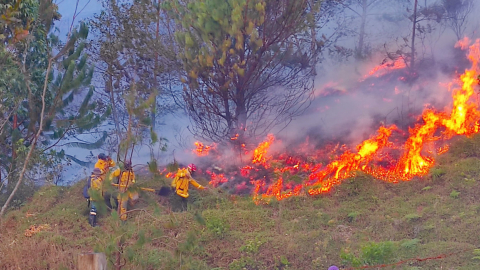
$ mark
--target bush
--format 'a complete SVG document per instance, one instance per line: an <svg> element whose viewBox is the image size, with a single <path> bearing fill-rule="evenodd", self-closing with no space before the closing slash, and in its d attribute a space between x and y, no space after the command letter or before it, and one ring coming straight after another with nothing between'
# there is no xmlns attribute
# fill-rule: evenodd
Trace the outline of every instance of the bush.
<svg viewBox="0 0 480 270"><path fill-rule="evenodd" d="M230 228L230 227L226 220L223 219L216 216L212 216L212 217L206 219L206 225L207 229L215 235L221 238L222 238L226 235Z"/></svg>
<svg viewBox="0 0 480 270"><path fill-rule="evenodd" d="M397 248L394 242L388 241L384 242L378 242L380 243L370 242L368 243L361 248L361 253L359 257L355 256L354 254L342 251L340 256L344 261L344 263L350 264L354 267L365 265L372 265L383 264L391 262L394 258L395 252Z"/></svg>

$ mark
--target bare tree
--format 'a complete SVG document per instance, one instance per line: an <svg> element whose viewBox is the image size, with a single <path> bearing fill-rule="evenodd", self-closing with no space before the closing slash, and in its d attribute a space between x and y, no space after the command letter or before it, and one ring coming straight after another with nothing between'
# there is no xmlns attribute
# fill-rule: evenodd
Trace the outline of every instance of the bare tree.
<svg viewBox="0 0 480 270"><path fill-rule="evenodd" d="M363 58L365 55L365 42L367 33L366 28L368 17L374 15L379 15L371 12L371 11L384 1L381 0L350 0L346 1L342 0L336 0L339 4L343 5L347 9L354 13L360 20L360 24L358 27L357 36L358 34L358 41L355 47L355 58Z"/></svg>
<svg viewBox="0 0 480 270"><path fill-rule="evenodd" d="M422 34L430 28L431 30L431 26L428 23L433 22L440 23L442 20L444 15L444 11L442 7L437 3L430 4L425 0L423 4L424 5L420 5L418 0L414 1L413 13L408 17L412 23L412 30L410 44L410 54L406 55L410 57L410 65L409 67L412 72L415 70L416 46L415 41L418 33ZM419 23L424 21L427 22L427 28ZM408 8L407 11L411 11Z"/></svg>
<svg viewBox="0 0 480 270"><path fill-rule="evenodd" d="M466 30L469 21L469 17L473 10L475 5L473 0L443 0L442 3L446 13L446 23L448 27L452 29L456 36L458 40L462 39Z"/></svg>
<svg viewBox="0 0 480 270"><path fill-rule="evenodd" d="M193 133L208 140L232 140L243 142L247 136L263 135L273 127L287 123L308 105L312 93L318 47L315 38L310 30L315 25L313 13L319 3L306 0L260 0L243 2L238 0L230 1L220 0L216 1L189 1L183 2L169 1L169 9L175 18L180 29L176 34L179 45L183 51L181 56L186 73L184 77L185 86L183 96L187 111L194 123Z"/></svg>

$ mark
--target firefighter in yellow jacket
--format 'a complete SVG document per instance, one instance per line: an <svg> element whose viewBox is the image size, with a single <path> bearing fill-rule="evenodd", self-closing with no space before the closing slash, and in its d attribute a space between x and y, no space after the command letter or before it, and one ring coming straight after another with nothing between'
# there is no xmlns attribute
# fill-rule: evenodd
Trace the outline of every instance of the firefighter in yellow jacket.
<svg viewBox="0 0 480 270"><path fill-rule="evenodd" d="M107 156L103 153L102 153L98 155L98 160L95 165L95 169L96 168L100 169L101 172L104 177L109 171L109 168L114 167L116 166L115 162L112 160L110 156ZM109 178L110 182L114 177L118 177L120 174L120 168L117 167L110 175Z"/></svg>
<svg viewBox="0 0 480 270"><path fill-rule="evenodd" d="M138 192L127 191L131 185L135 183L135 175L132 166L131 161L126 161L124 165L125 171L122 172L120 176L118 185L119 191L118 198L118 202L120 209L120 216L121 220L127 220L127 215L125 214L127 210L127 204L129 200L132 206L138 199Z"/></svg>
<svg viewBox="0 0 480 270"><path fill-rule="evenodd" d="M108 156L107 156L103 153L102 153L98 155L98 160L95 165L95 169L96 168L100 169L102 174L106 174L108 171L110 167L114 167L116 165L114 161Z"/></svg>
<svg viewBox="0 0 480 270"><path fill-rule="evenodd" d="M89 194L89 204L91 204L89 219L89 222L93 227L96 226L97 214L97 209L96 200L98 200L98 197L103 198L104 194L103 189L104 175L102 174L100 169L96 168L95 168L92 173L89 180L90 182L90 187L88 192ZM92 194L95 192L97 194Z"/></svg>
<svg viewBox="0 0 480 270"><path fill-rule="evenodd" d="M206 188L198 183L192 178L192 174L196 171L196 167L194 164L190 164L186 169L184 168L178 170L174 179L171 185L175 192L181 199L181 211L187 210L187 199L189 196L188 189L190 184L197 188L202 190Z"/></svg>

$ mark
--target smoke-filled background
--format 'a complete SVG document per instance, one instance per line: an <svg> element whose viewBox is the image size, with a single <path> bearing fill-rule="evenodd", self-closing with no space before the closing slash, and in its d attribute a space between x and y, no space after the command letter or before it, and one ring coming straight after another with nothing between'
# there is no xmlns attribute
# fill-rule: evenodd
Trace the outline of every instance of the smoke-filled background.
<svg viewBox="0 0 480 270"><path fill-rule="evenodd" d="M324 44L318 61L311 103L302 114L291 118L287 123L272 128L269 133L274 134L278 142L270 150L280 152L289 147L308 141L310 146L320 148L328 144L343 144L353 147L371 136L382 125L395 125L405 132L417 122L426 106L442 110L452 102L449 86L469 64L464 53L453 45L460 39L468 35L472 40L478 36L476 30L479 22L475 15L480 11L479 6L475 1L462 0L418 1L416 35L412 35L414 1L351 0L347 1L323 1L317 37ZM156 132L164 141L153 146L136 146L132 157L135 164L146 165L154 158L164 165L175 160L183 164L193 162L242 166L258 143L266 139L265 135L249 138L249 153L241 153L228 147L218 146L217 155L221 155L221 160L196 155L194 141L200 141L207 145L214 143L194 136L191 132L192 122L185 113L184 105L178 102L177 107L159 117ZM67 183L88 175L99 152L107 152L115 157L115 148L107 142L98 149L88 150L73 147L65 148L66 153L75 159L63 168L62 182ZM101 2L81 0L77 4L77 8L73 9L71 1L63 1L59 3L62 20L58 25L61 33L67 33L75 14L75 21L89 20L103 8ZM94 133L70 137L66 142L90 142L98 140L104 130L114 135L113 121L108 121ZM412 37L415 37L415 71L410 70ZM167 96L163 102L172 102L176 98Z"/></svg>

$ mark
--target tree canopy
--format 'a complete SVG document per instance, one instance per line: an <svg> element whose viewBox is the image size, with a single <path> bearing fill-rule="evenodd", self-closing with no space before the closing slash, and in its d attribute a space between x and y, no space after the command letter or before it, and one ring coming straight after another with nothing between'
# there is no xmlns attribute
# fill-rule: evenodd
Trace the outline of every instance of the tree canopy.
<svg viewBox="0 0 480 270"><path fill-rule="evenodd" d="M215 140L226 140L239 137L241 142L245 136L263 135L274 126L287 123L307 106L313 86L318 48L314 34L316 5L311 1L303 0L203 0L199 1L165 1L164 7L175 20L178 29L175 33L180 52L179 57L184 67L183 80L184 84L183 99L186 104L186 110L194 123L193 131L196 135Z"/></svg>

